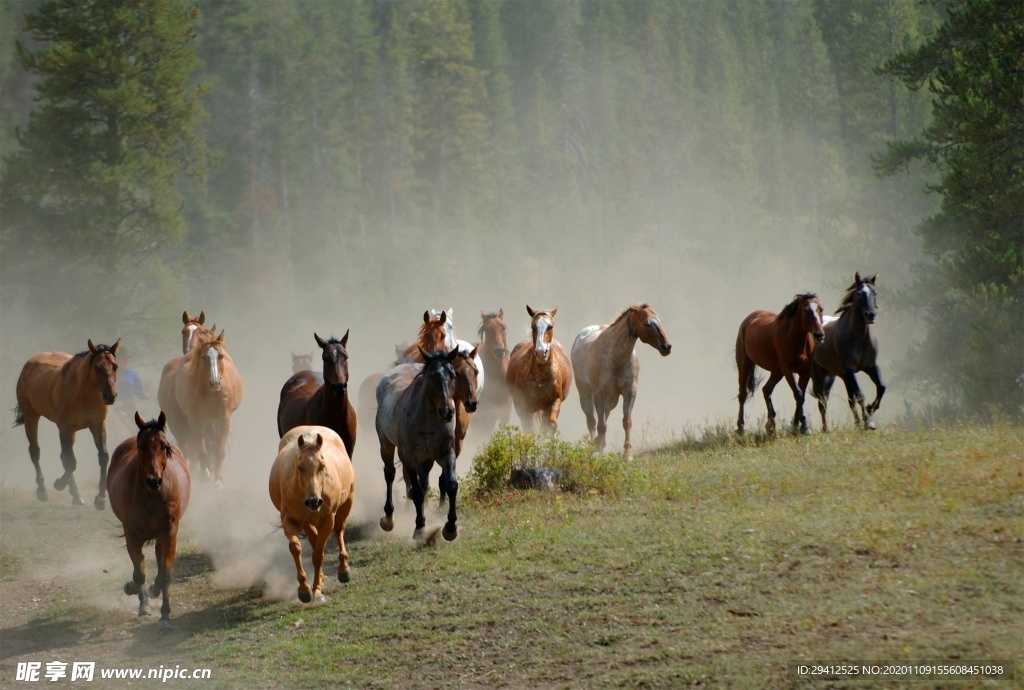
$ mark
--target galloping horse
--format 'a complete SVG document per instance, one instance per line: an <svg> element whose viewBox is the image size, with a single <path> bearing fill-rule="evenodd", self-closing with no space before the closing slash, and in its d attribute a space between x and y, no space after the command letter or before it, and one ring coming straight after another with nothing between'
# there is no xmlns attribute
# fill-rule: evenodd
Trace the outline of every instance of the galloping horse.
<svg viewBox="0 0 1024 690"><path fill-rule="evenodd" d="M223 485L223 467L231 416L241 403L243 395L243 381L226 349L223 330L219 336L201 337L188 354L173 358L164 366L158 391L158 403L167 416L169 426L189 463L198 466L204 477L212 476L217 486Z"/></svg>
<svg viewBox="0 0 1024 690"><path fill-rule="evenodd" d="M573 371L569 358L561 344L553 338L554 318L558 310L533 310L528 304L526 308L531 318L531 337L515 345L511 353L506 373L506 383L512 395L515 408L525 431L532 434L534 427L534 413L541 412L541 424L552 431L557 431L557 422L562 402L568 397L572 383Z"/></svg>
<svg viewBox="0 0 1024 690"><path fill-rule="evenodd" d="M816 344L824 339L822 307L816 294L807 293L798 295L778 314L760 310L751 313L741 323L736 340L735 353L739 377L739 414L737 424L737 434L744 433L744 402L756 390L755 365L770 372L769 379L762 389L768 411L766 430L770 433L774 432L776 413L770 396L778 382L784 377L794 394L796 409L793 421L794 429L798 424L802 433L809 433L803 409L806 388L810 378L813 353Z"/></svg>
<svg viewBox="0 0 1024 690"><path fill-rule="evenodd" d="M378 408L375 423L378 436L386 486L385 514L380 521L381 528L390 532L394 527L392 488L396 473L394 458L396 449L403 467L403 473L412 478L410 493L416 509L416 523L414 539L420 539L425 525L423 507L427 474L435 461L441 466L441 484L449 502L448 517L441 534L450 541L457 537L456 498L458 487L455 471L455 404L453 397L455 374L453 363L460 354L454 349L446 353L421 353L424 360L422 368L410 363L397 365L379 382L376 393Z"/></svg>
<svg viewBox="0 0 1024 690"><path fill-rule="evenodd" d="M879 407L886 388L882 383L880 369L877 363L877 341L870 329L877 315L875 276L864 278L855 272L855 280L846 291L836 311L840 316L825 325L825 342L814 350L812 371L813 395L818 401L823 431L828 431L826 415L827 400L836 376L842 377L847 389L849 405L857 425L862 424L855 405L859 404L863 417L863 425L865 430L876 429L871 417ZM876 387L876 399L865 408L863 395L857 383L855 373L865 371Z"/></svg>
<svg viewBox="0 0 1024 690"><path fill-rule="evenodd" d="M53 483L58 492L68 487L74 505L84 505L74 478L77 462L74 452L74 443L77 430L87 429L91 432L98 452L100 479L94 505L98 511L105 508L106 482L109 458L106 442L107 437L105 424L108 408L116 400L116 353L120 343L119 339L111 346L94 344L88 340L88 350L74 355L58 352L43 352L33 355L24 366L16 386L17 406L15 410L15 426L24 424L29 446L29 454L35 469L38 501L46 501L48 496L40 466L40 448L38 442L38 428L40 417L45 417L55 423L58 429L61 447L60 457L65 473Z"/></svg>
<svg viewBox="0 0 1024 690"><path fill-rule="evenodd" d="M135 420L140 432L121 443L114 451L107 480L112 511L122 523L127 550L134 566L132 580L124 585L125 595L139 595L139 616L149 615L148 598L162 594L160 629L170 629L169 583L176 552L176 537L181 518L188 505L191 487L190 475L181 452L165 435L166 417L162 411L157 420L145 422L136 411ZM145 543L154 539L158 572L148 596L144 586L146 580L143 551Z"/></svg>
<svg viewBox="0 0 1024 690"><path fill-rule="evenodd" d="M281 391L277 419L279 435L283 436L290 429L303 424L314 424L328 427L337 433L343 441L348 456L352 458L357 432L356 413L348 397L348 357L346 348L349 331L339 340L332 337L326 341L314 332L314 338L322 351L323 375L308 370L295 374L287 380Z"/></svg>
<svg viewBox="0 0 1024 690"><path fill-rule="evenodd" d="M423 315L423 324L420 328L418 340L406 348L399 358L399 362L407 362L424 363L420 352L433 353L450 350L456 347L456 340L454 336L454 329L450 316L452 309L446 311L426 310Z"/></svg>
<svg viewBox="0 0 1024 690"><path fill-rule="evenodd" d="M355 472L342 440L333 430L325 427L303 425L291 429L281 438L278 454L270 472L269 489L271 500L280 513L281 525L287 539L296 568L299 600L306 604L315 598L319 602L327 600L322 593L324 552L330 535L335 534L339 547L338 580L344 584L350 580L350 571L344 537L347 519L354 503ZM312 588L308 585L305 571L302 564L300 534L304 532L311 547L314 572Z"/></svg>
<svg viewBox="0 0 1024 690"><path fill-rule="evenodd" d="M581 406L586 417L589 432L593 438L596 430L596 448L603 453L606 442L607 418L618 402L620 395L623 400L623 427L625 434L624 455L631 460L631 413L636 396L640 364L639 358L634 350L638 339L659 351L662 356L669 355L672 347L663 326L662 319L647 303L625 309L608 325L595 325L586 327L579 332L571 349L571 361Z"/></svg>
<svg viewBox="0 0 1024 690"><path fill-rule="evenodd" d="M488 434L492 432L496 424L508 424L511 413L512 399L506 380L509 357L506 336L506 328L503 319L503 309L496 313L481 313L482 321L478 331L481 342L480 348L484 375L490 383L480 394L479 408L475 415L476 425Z"/></svg>
<svg viewBox="0 0 1024 690"><path fill-rule="evenodd" d="M182 355L187 354L201 336L205 336L214 335L216 328L216 324L210 330L203 327L206 318L205 311L201 311L198 316L189 315L186 309L182 315L183 327L181 331L182 339Z"/></svg>

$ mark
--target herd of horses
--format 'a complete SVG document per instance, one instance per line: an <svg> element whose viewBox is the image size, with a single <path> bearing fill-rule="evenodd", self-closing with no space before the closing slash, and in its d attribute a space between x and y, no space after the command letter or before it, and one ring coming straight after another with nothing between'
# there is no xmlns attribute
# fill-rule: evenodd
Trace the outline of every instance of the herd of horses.
<svg viewBox="0 0 1024 690"><path fill-rule="evenodd" d="M440 466L439 495L449 512L440 534L449 541L457 538L457 461L472 418L488 435L497 425L508 423L513 406L525 431L556 431L561 408L575 380L581 407L597 452L605 452L608 417L622 398L625 458L632 458L631 417L639 376L638 339L667 357L673 349L660 316L648 303L627 307L608 324L588 326L577 334L569 353L554 336L556 310L527 308L531 335L509 349L503 311L481 314L477 344L456 339L452 311L426 311L415 343L397 350L391 369L370 375L360 386L358 414L349 397L348 337L324 339L314 332L323 365L321 373L312 370L314 355L292 355L294 372L282 386L277 414L278 453L270 474L269 492L294 558L300 601L322 600L324 550L331 533L339 541L339 581L350 579L344 533L356 486L352 460L359 417L373 418L387 487L381 529L393 530L393 483L397 476L396 453L416 513L414 538L422 541L425 522L423 506L433 465ZM28 359L17 383L16 424L24 424L36 477L38 500L47 501L47 489L39 463L38 422L44 416L59 429L64 474L53 484L58 491L68 488L74 504L83 504L75 480L75 432L88 428L95 440L101 473L95 508L102 510L109 495L113 512L121 522L134 571L124 593L139 596L139 615L149 614L142 544L155 539L158 573L149 595L163 594L160 628L170 627L168 589L178 526L189 501L192 473L221 485L231 415L242 402L243 380L227 350L223 331L205 327L205 314L182 313L182 352L164 365L158 390L159 418L147 422L135 413L138 434L125 440L108 456L105 423L107 407L115 402L118 341L109 346L93 344L77 355L43 351ZM779 381L785 379L796 401L793 429L809 433L803 405L809 381L827 432L826 401L836 376L843 378L856 424L870 430L884 391L877 360L877 344L870 328L878 312L875 278L856 275L833 317L825 317L819 298L813 293L798 294L781 312L754 311L741 322L735 346L739 383L737 434L744 434L744 402L757 388L756 367L770 373L763 390L768 413L766 431L774 432L776 413L770 395ZM875 400L866 406L854 374L865 371L877 387ZM313 581L310 587L301 560L303 534L312 548Z"/></svg>

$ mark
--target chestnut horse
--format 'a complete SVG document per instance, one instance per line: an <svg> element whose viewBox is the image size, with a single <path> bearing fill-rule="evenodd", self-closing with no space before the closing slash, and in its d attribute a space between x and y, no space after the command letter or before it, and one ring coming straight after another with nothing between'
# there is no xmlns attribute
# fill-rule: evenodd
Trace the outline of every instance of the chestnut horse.
<svg viewBox="0 0 1024 690"><path fill-rule="evenodd" d="M420 353L425 362L421 367L411 363L399 364L381 379L376 392L378 407L375 422L384 469L386 488L385 514L380 521L382 530L391 531L394 527L392 488L396 473L394 461L396 449L403 468L403 474L416 480L411 482L411 495L416 511L414 539L421 539L425 521L423 507L426 488L424 477L436 461L441 467L441 482L449 504L447 521L441 532L449 542L457 537L456 497L458 486L455 470L455 404L453 397L455 374L453 363L460 354L454 349L446 353Z"/></svg>
<svg viewBox="0 0 1024 690"><path fill-rule="evenodd" d="M425 311L423 315L423 324L420 328L417 342L410 345L402 352L396 363L405 362L424 363L420 352L433 353L447 351L456 347L453 325L450 318L451 310L450 308L447 312L434 310Z"/></svg>
<svg viewBox="0 0 1024 690"><path fill-rule="evenodd" d="M563 347L553 336L554 318L558 310L533 310L528 304L526 308L531 318L531 337L516 344L511 353L506 373L506 383L511 393L516 411L526 432L532 434L535 424L534 414L541 413L541 425L553 432L557 430L557 421L562 403L568 396L572 385L573 373L570 360Z"/></svg>
<svg viewBox="0 0 1024 690"><path fill-rule="evenodd" d="M485 313L481 311L481 324L477 332L481 340L480 349L484 376L490 383L480 394L479 408L475 416L476 426L488 434L494 430L496 424L508 424L511 413L512 399L506 380L509 357L506 328L503 319L503 309L496 313Z"/></svg>
<svg viewBox="0 0 1024 690"><path fill-rule="evenodd" d="M322 591L324 578L323 567L325 548L332 533L336 536L339 547L338 580L343 583L350 581L350 571L344 537L346 523L354 502L355 476L353 465L342 440L332 429L320 426L303 425L292 428L281 439L277 457L271 469L269 484L270 498L280 514L281 525L289 544L289 549L295 563L300 601L307 603L315 599L319 602L327 600ZM307 582L307 576L302 564L300 535L304 532L312 550L313 578L312 588Z"/></svg>
<svg viewBox="0 0 1024 690"><path fill-rule="evenodd" d="M230 417L242 402L244 382L227 351L222 330L221 335L201 337L187 354L173 358L164 366L158 390L158 401L161 409L166 413L169 426L188 462L198 469L204 478L213 477L216 486L223 485L223 466L230 426Z"/></svg>
<svg viewBox="0 0 1024 690"><path fill-rule="evenodd" d="M216 328L216 324L210 330L203 327L206 318L205 311L201 311L198 316L189 315L186 309L182 315L183 327L181 331L182 341L182 355L187 354L198 340L197 336L205 336L214 335Z"/></svg>
<svg viewBox="0 0 1024 690"><path fill-rule="evenodd" d="M863 426L867 431L876 428L871 416L879 407L886 388L882 382L880 369L877 363L878 348L876 339L870 329L877 315L877 294L875 287L876 275L864 279L856 272L854 282L846 291L836 311L840 316L825 325L825 342L814 350L812 373L813 395L818 401L823 431L828 431L826 415L827 399L836 376L840 376L844 381L848 395L848 402L857 426L862 425L857 409L858 404L863 416ZM855 374L860 371L866 372L876 387L876 399L866 407Z"/></svg>
<svg viewBox="0 0 1024 690"><path fill-rule="evenodd" d="M340 340L333 337L326 341L314 333L315 340L322 351L323 375L308 370L295 374L288 379L281 390L277 416L278 432L281 437L290 429L300 425L313 424L328 427L337 433L343 441L348 456L352 458L357 434L357 423L356 412L349 399L348 392L348 357L346 348L349 334L348 330Z"/></svg>
<svg viewBox="0 0 1024 690"><path fill-rule="evenodd" d="M656 349L663 356L669 355L672 347L660 317L647 303L625 309L608 325L594 325L581 329L571 348L571 361L582 408L587 420L588 431L593 438L596 432L596 447L599 452L604 452L608 417L617 404L621 395L623 402L624 456L632 460L631 427L631 413L636 397L640 363L634 348L638 339Z"/></svg>
<svg viewBox="0 0 1024 690"><path fill-rule="evenodd" d="M98 494L93 503L97 510L104 510L106 498L106 481L109 457L105 422L109 406L115 402L118 340L112 346L98 345L88 340L88 350L74 355L58 352L43 352L33 355L24 366L16 385L15 427L24 424L29 446L29 454L35 469L38 501L46 501L48 496L40 466L40 447L38 443L38 427L40 418L45 417L55 423L58 429L61 447L60 457L65 473L53 483L58 492L68 487L74 505L83 505L74 476L78 464L73 450L76 432L88 428L95 442L100 470Z"/></svg>
<svg viewBox="0 0 1024 690"><path fill-rule="evenodd" d="M135 422L139 429L138 435L127 439L113 451L107 483L112 510L122 524L128 553L133 563L133 577L124 586L125 595L139 595L139 616L150 615L148 598L162 595L160 629L170 630L169 584L176 551L176 538L181 519L189 503L191 485L189 472L181 452L168 438L165 431L166 417L162 411L157 419L146 423L136 411ZM143 547L150 540L156 540L155 551L158 571L147 597Z"/></svg>
<svg viewBox="0 0 1024 690"><path fill-rule="evenodd" d="M806 388L810 378L813 353L816 344L824 340L823 313L818 296L812 292L796 296L778 315L764 310L754 311L745 318L739 328L735 348L739 385L739 412L737 424L737 434L744 434L744 402L756 389L755 367L759 366L769 372L769 379L762 389L768 412L766 431L774 433L776 413L770 396L780 379L785 378L793 393L796 404L793 427L799 426L801 433L809 432L803 409Z"/></svg>

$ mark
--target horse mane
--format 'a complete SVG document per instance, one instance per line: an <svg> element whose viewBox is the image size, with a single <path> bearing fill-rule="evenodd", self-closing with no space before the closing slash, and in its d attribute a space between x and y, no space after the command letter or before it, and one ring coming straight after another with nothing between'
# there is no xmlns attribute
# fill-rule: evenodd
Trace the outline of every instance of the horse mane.
<svg viewBox="0 0 1024 690"><path fill-rule="evenodd" d="M146 430L159 429L160 424L158 418L147 421L139 430L139 434Z"/></svg>
<svg viewBox="0 0 1024 690"><path fill-rule="evenodd" d="M477 332L479 337L483 340L485 333L485 324L487 320L499 317L497 312L492 312L490 313L486 313L482 315L482 320Z"/></svg>
<svg viewBox="0 0 1024 690"><path fill-rule="evenodd" d="M860 281L854 281L846 290L834 314L840 315L853 306L853 300L861 285L870 283L866 280L861 279Z"/></svg>
<svg viewBox="0 0 1024 690"><path fill-rule="evenodd" d="M96 344L95 347L97 353L107 351L116 359L116 354L111 351L111 346L104 344ZM86 350L81 352L77 353L72 357L76 358L92 355L92 351Z"/></svg>
<svg viewBox="0 0 1024 690"><path fill-rule="evenodd" d="M344 350L345 346L343 342L339 339L332 335L332 336L324 342L328 345L337 344L342 345ZM309 355L303 355L300 357L311 357L316 353L312 353Z"/></svg>
<svg viewBox="0 0 1024 690"><path fill-rule="evenodd" d="M641 309L641 310L650 308L649 304L645 302L639 305L635 305L628 307L624 309L620 312L616 316L612 321L610 325L613 325L617 323L622 319L626 317L633 308Z"/></svg>
<svg viewBox="0 0 1024 690"><path fill-rule="evenodd" d="M819 296L815 293L808 292L796 295L793 301L786 305L780 313L778 318L790 318L796 313L797 303L800 299L807 299L805 300L815 299Z"/></svg>

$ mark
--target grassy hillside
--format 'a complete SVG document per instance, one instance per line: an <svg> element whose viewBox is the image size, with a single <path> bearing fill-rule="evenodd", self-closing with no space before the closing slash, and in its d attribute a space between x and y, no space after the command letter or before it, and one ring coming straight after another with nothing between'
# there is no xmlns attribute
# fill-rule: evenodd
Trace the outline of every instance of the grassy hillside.
<svg viewBox="0 0 1024 690"><path fill-rule="evenodd" d="M411 517L399 520L394 537L383 538L373 516L350 529L351 584L336 582L336 552L328 556L327 604L305 607L296 600L294 574L283 535L267 526L257 543L240 542L211 556L196 524L187 524L171 591L174 631L161 635L154 620L134 617L134 600L119 593L131 570L111 515L52 502L38 505L30 487L3 490L0 579L3 618L0 686L13 681L17 661L98 660L100 666L211 668L212 680L168 682L176 687L360 688L511 687L792 687L786 662L801 660L1014 660L1023 677L1024 435L1018 428L1003 426L864 433L845 428L827 435L739 443L722 437L688 441L639 457L621 494L503 493L460 505L460 537L427 549L413 546ZM225 524L258 498L226 491L215 502ZM265 550L270 563L249 568L242 562L256 551ZM933 687L909 680L884 687ZM67 559L86 545L92 558ZM1021 680L986 683L1024 688Z"/></svg>

